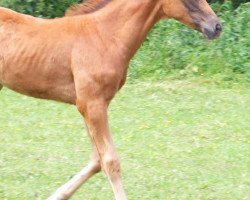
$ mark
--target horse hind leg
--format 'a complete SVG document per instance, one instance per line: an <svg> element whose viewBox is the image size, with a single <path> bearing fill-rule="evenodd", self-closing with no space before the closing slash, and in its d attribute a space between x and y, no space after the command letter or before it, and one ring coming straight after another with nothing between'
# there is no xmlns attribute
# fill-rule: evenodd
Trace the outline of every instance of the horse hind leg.
<svg viewBox="0 0 250 200"><path fill-rule="evenodd" d="M77 174L70 180L65 184L58 189L57 190L54 194L47 199L48 200L68 200L81 186L83 184L90 178L97 173L101 171L101 165L100 165L98 153L95 150L92 156L90 163Z"/></svg>

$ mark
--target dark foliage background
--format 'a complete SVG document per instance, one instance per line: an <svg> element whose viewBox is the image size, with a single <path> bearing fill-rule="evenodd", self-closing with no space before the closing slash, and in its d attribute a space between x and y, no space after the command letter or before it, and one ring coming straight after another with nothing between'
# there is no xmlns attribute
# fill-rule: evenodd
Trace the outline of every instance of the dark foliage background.
<svg viewBox="0 0 250 200"><path fill-rule="evenodd" d="M68 7L74 3L77 3L82 1L80 0L24 0L1 0L0 5L11 8L17 11L24 13L30 14L36 16L41 16L49 18L60 17L58 16L63 16L66 9ZM241 3L245 3L250 1L250 0L232 0L232 2L233 8L237 8ZM208 0L209 3L222 3L227 2L224 0Z"/></svg>
<svg viewBox="0 0 250 200"><path fill-rule="evenodd" d="M81 1L73 0L24 0L26 1L20 0L2 0L0 4L1 5L6 7L11 8L17 11L35 16L50 18L59 17L59 16L63 16L66 9L68 7L74 3L80 2Z"/></svg>

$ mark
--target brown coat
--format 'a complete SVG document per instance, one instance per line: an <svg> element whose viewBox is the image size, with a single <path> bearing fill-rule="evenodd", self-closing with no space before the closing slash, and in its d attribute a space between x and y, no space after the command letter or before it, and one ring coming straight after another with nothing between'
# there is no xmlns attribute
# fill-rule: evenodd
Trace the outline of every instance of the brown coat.
<svg viewBox="0 0 250 200"><path fill-rule="evenodd" d="M0 88L4 86L23 94L39 98L50 99L77 105L79 112L83 115L93 146L93 153L90 164L63 186L56 191L49 199L54 200L70 198L77 189L93 175L103 169L110 181L117 200L126 200L126 196L122 185L120 169L120 164L109 129L107 109L112 98L125 82L129 62L144 40L150 30L157 21L164 18L173 18L202 32L207 37L211 39L219 35L221 27L216 16L205 0L89 0L84 3L69 9L66 17L48 20L37 18L17 13L8 9L0 8Z"/></svg>

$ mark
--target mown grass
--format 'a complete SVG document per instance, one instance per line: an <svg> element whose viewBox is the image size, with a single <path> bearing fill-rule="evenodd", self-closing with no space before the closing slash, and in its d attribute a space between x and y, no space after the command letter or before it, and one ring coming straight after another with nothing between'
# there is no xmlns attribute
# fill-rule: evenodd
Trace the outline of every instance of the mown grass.
<svg viewBox="0 0 250 200"><path fill-rule="evenodd" d="M110 118L112 131L122 163L124 182L129 199L158 200L174 199L183 200L250 200L250 92L249 87L235 84L229 87L219 86L203 79L193 80L150 82L152 81L136 82L127 85L117 96L110 107ZM54 102L34 99L14 93L4 88L0 93L0 200L45 199L60 185L66 181L87 163L90 151L90 144L83 127L82 119L74 107ZM73 199L110 200L113 196L110 185L103 174L99 174L82 187Z"/></svg>

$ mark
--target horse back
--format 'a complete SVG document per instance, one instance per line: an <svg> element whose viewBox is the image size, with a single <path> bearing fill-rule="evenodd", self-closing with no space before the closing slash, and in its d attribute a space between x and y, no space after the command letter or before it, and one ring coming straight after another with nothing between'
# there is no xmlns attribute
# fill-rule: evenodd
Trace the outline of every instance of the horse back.
<svg viewBox="0 0 250 200"><path fill-rule="evenodd" d="M10 9L4 8L5 7L0 7L0 25L4 24L5 23L24 23L29 21L30 20L34 19L34 17L27 15L19 13L16 12Z"/></svg>

